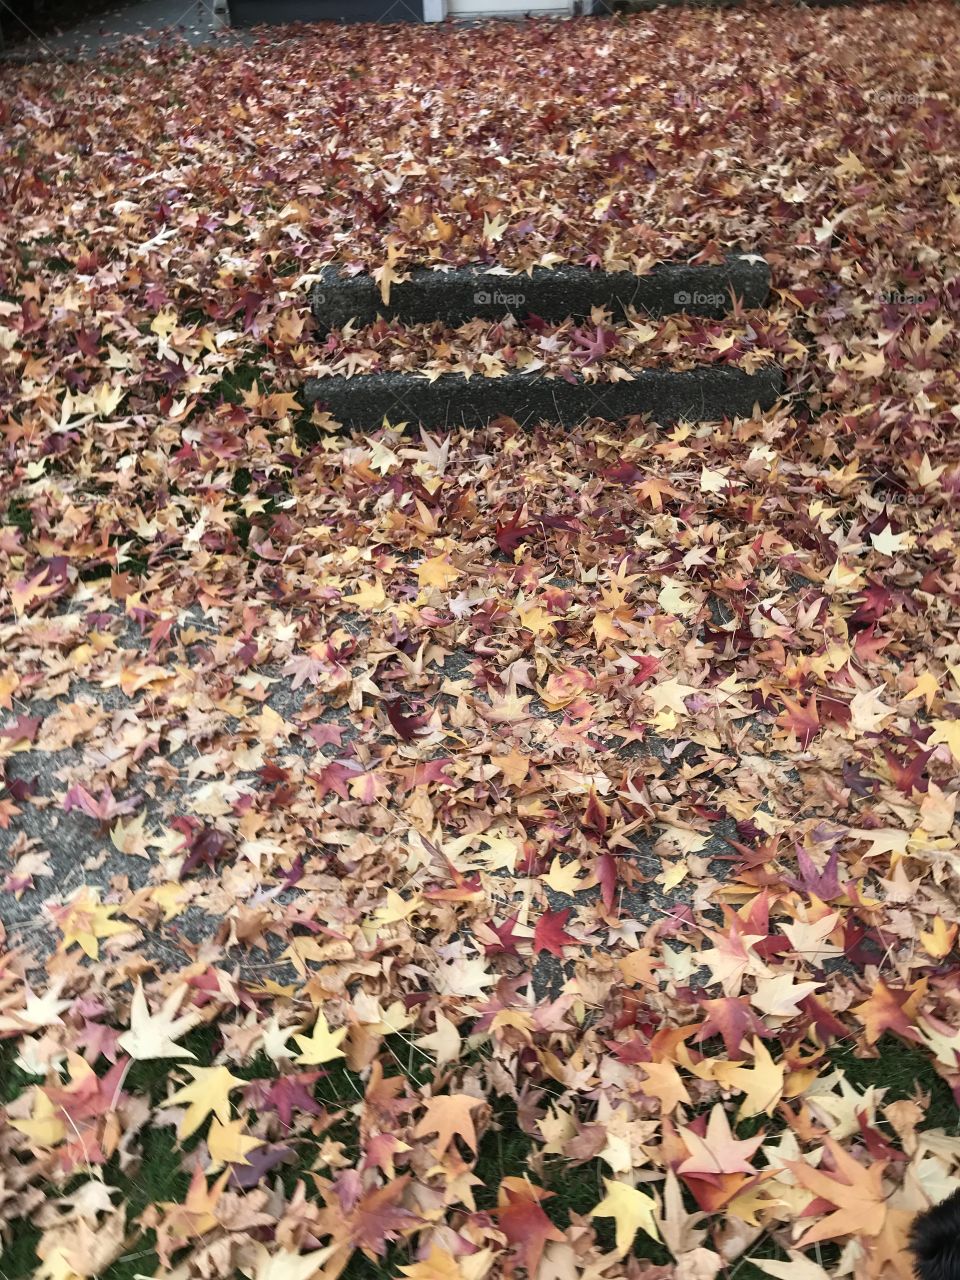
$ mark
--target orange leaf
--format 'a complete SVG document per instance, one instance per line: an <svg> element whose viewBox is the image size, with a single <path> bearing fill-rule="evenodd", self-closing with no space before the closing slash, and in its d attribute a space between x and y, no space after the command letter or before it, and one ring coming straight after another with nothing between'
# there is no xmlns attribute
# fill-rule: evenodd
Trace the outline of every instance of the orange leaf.
<svg viewBox="0 0 960 1280"><path fill-rule="evenodd" d="M563 1242L566 1237L555 1226L540 1206L540 1201L549 1198L554 1194L520 1178L508 1177L501 1183L498 1208L492 1211L497 1218L510 1244L518 1249L522 1263L531 1277L536 1274L545 1245L548 1241Z"/></svg>
<svg viewBox="0 0 960 1280"><path fill-rule="evenodd" d="M438 1134L433 1150L438 1159L443 1156L455 1136L461 1137L473 1151L477 1151L477 1137L471 1111L481 1105L481 1100L469 1094L434 1096L426 1105L426 1112L414 1130L414 1136L418 1138L433 1133Z"/></svg>
<svg viewBox="0 0 960 1280"><path fill-rule="evenodd" d="M830 1214L805 1232L795 1244L800 1249L817 1242L849 1235L877 1236L883 1230L887 1214L886 1195L883 1185L883 1174L888 1162L874 1162L867 1168L859 1163L832 1139L826 1138L826 1148L836 1171L832 1174L821 1169L815 1169L804 1161L784 1162L800 1183L820 1199L836 1207L836 1212Z"/></svg>
<svg viewBox="0 0 960 1280"><path fill-rule="evenodd" d="M917 1041L919 1037L913 1025L919 1003L925 989L891 989L881 978L877 983L869 999L852 1008L852 1013L865 1025L868 1044L875 1044L885 1031L892 1031L905 1038Z"/></svg>

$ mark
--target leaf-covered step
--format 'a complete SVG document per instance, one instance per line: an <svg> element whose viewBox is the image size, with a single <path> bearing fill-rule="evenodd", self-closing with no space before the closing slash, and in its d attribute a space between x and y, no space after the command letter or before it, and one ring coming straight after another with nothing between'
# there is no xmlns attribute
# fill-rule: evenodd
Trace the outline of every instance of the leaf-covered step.
<svg viewBox="0 0 960 1280"><path fill-rule="evenodd" d="M519 316L532 313L547 321L558 321L570 316L585 317L597 306L622 314L630 307L654 316L681 312L718 317L730 312L735 297L746 309L763 307L770 289L770 268L759 254L731 254L719 265L661 264L642 276L629 272L604 272L569 264L550 269L537 267L529 274L512 274L480 264L441 270L414 268L398 281L389 267L379 280L369 273L345 277L335 265L324 268L309 297L314 316L323 331L341 327L352 319L360 325L372 323L380 313L412 324L440 320L453 326L474 317L497 319L510 312Z"/></svg>
<svg viewBox="0 0 960 1280"><path fill-rule="evenodd" d="M655 366L681 371L706 364L728 364L751 372L769 362L792 368L808 360L807 348L792 334L787 313L765 310L719 319L685 315L647 317L634 313L610 323L597 311L588 323L569 318L558 324L507 317L501 321L474 319L454 328L435 323L415 325L381 319L369 326L331 331L301 367L305 378L352 377L387 372L420 374L431 379L447 374L497 378L512 372L558 378L589 371L592 380L608 381Z"/></svg>
<svg viewBox="0 0 960 1280"><path fill-rule="evenodd" d="M430 427L480 427L503 415L527 426L542 421L572 426L589 418L616 420L649 413L657 422L708 421L750 416L756 405L762 410L770 409L783 389L783 372L777 365L768 365L752 373L728 366L711 365L683 371L656 368L640 370L628 381L589 382L579 376L571 380L512 373L496 379L445 374L433 380L405 372L308 380L304 387L307 402L328 413L334 421L349 429L377 429L385 417L395 424L405 421Z"/></svg>

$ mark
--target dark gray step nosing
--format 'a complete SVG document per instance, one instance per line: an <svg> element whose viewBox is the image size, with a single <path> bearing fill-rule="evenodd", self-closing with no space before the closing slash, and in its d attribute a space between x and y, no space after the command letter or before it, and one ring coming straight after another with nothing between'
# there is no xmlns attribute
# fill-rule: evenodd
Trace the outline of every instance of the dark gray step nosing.
<svg viewBox="0 0 960 1280"><path fill-rule="evenodd" d="M756 405L762 410L771 409L784 389L783 370L774 364L751 373L730 366L712 365L681 371L651 369L638 371L631 381L592 383L516 373L499 378L448 374L431 381L415 374L394 372L307 380L304 391L307 403L326 411L346 429L379 430L385 416L394 426L403 421L435 428L480 427L499 417L510 417L525 426L544 421L573 427L591 417L615 421L644 413L665 424L678 421L717 421L734 417L750 417Z"/></svg>
<svg viewBox="0 0 960 1280"><path fill-rule="evenodd" d="M682 313L719 317L730 311L734 294L748 309L763 307L770 293L770 268L765 259L755 254L732 254L720 265L660 264L645 275L622 272L603 272L576 265L563 265L553 269L536 267L531 274L502 275L480 265L441 270L415 268L406 282L392 284L389 306L383 303L379 284L368 273L345 278L335 266L323 268L310 296L312 312L321 330L340 328L352 319L360 325L371 324L380 314L409 323L430 323L437 320L454 326L475 318L498 320L509 312L521 318L531 311L549 323L572 317L586 317L594 306L604 306L622 315L628 306L651 315Z"/></svg>

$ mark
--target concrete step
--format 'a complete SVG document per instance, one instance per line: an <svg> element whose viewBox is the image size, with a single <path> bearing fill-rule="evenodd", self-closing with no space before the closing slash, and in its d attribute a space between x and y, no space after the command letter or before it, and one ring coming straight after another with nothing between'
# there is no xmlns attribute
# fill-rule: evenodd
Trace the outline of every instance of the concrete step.
<svg viewBox="0 0 960 1280"><path fill-rule="evenodd" d="M711 421L750 416L757 405L762 411L772 407L783 390L783 371L773 363L753 373L725 365L709 365L683 371L657 368L637 371L631 381L592 383L516 373L499 378L465 377L458 374L443 375L433 381L410 373L387 373L307 380L304 393L307 403L327 412L346 429L378 430L386 416L393 425L404 421L432 428L480 427L504 415L527 427L543 420L571 427L591 417L613 420L650 413L657 422ZM312 439L319 433L317 427L308 429Z"/></svg>
<svg viewBox="0 0 960 1280"><path fill-rule="evenodd" d="M454 327L472 318L499 319L509 312L521 317L531 311L546 321L561 321L568 316L587 317L594 306L603 306L621 315L629 305L642 313L661 315L682 312L718 318L730 312L733 294L749 309L762 308L769 294L770 272L767 262L757 254L732 254L719 267L669 263L658 265L647 275L594 271L582 266L562 265L554 269L534 268L532 274L504 275L477 264L443 271L420 268L412 270L408 281L392 284L389 306L383 303L379 286L370 274L344 277L335 265L324 269L310 296L312 312L322 331L341 327L352 319L360 326L373 323L379 313L409 323L427 323L438 320Z"/></svg>

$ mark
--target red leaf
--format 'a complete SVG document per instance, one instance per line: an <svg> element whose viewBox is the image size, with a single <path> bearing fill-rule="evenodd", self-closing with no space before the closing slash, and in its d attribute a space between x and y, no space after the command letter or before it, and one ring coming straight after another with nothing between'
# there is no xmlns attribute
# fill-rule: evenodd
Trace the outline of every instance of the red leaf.
<svg viewBox="0 0 960 1280"><path fill-rule="evenodd" d="M109 787L103 787L99 798L95 798L83 785L78 783L71 787L64 798L63 807L67 814L77 807L89 816L104 822L110 822L118 816L133 812L140 804L140 797L136 796L122 801L117 800Z"/></svg>
<svg viewBox="0 0 960 1280"><path fill-rule="evenodd" d="M384 703L389 721L401 739L405 742L409 742L423 733L426 722L426 717L416 717L404 715L401 709L402 703L400 699L395 699Z"/></svg>
<svg viewBox="0 0 960 1280"><path fill-rule="evenodd" d="M518 940L514 933L519 920L518 913L516 913L498 927L492 920L485 923L488 930L497 937L498 942L482 943L485 955L519 955L516 944Z"/></svg>
<svg viewBox="0 0 960 1280"><path fill-rule="evenodd" d="M893 594L880 583L872 583L865 589L860 605L850 619L852 623L859 624L871 624L880 620L887 612L893 601Z"/></svg>
<svg viewBox="0 0 960 1280"><path fill-rule="evenodd" d="M782 699L786 709L778 717L777 723L787 728L797 736L801 749L805 749L819 732L821 727L818 712L816 695L814 692L805 706L782 694Z"/></svg>
<svg viewBox="0 0 960 1280"><path fill-rule="evenodd" d="M597 833L600 837L605 834L608 822L608 813L606 808L599 799L595 791L591 789L587 805L581 821L582 826Z"/></svg>
<svg viewBox="0 0 960 1280"><path fill-rule="evenodd" d="M613 483L628 484L636 483L645 473L630 462L623 462L615 466L605 469L600 473L603 479Z"/></svg>
<svg viewBox="0 0 960 1280"><path fill-rule="evenodd" d="M888 748L884 747L882 752L890 772L892 780L898 790L909 796L915 790L922 793L928 791L929 783L923 776L927 763L932 755L933 751L921 751L904 765Z"/></svg>
<svg viewBox="0 0 960 1280"><path fill-rule="evenodd" d="M812 1023L821 1032L821 1041L828 1037L843 1039L848 1035L848 1029L822 1002L817 996L810 994L798 1003L798 1007L810 1018Z"/></svg>
<svg viewBox="0 0 960 1280"><path fill-rule="evenodd" d="M396 1239L402 1232L420 1221L417 1216L395 1203L402 1198L410 1181L410 1175L405 1175L367 1194L357 1202L347 1217L352 1242L362 1248L371 1250L381 1257L385 1254L387 1241Z"/></svg>
<svg viewBox="0 0 960 1280"><path fill-rule="evenodd" d="M606 909L611 911L614 901L618 877L617 860L609 853L603 853L597 858L596 867L596 874L601 887L602 900Z"/></svg>
<svg viewBox="0 0 960 1280"><path fill-rule="evenodd" d="M41 717L29 717L21 714L17 719L10 724L0 729L0 738L6 737L15 741L24 741L32 744L36 739L42 721Z"/></svg>
<svg viewBox="0 0 960 1280"><path fill-rule="evenodd" d="M730 997L712 999L701 999L700 1005L707 1015L696 1036L696 1042L700 1043L714 1035L721 1034L729 1059L739 1058L742 1043L748 1034L766 1036L766 1029L745 999Z"/></svg>
<svg viewBox="0 0 960 1280"><path fill-rule="evenodd" d="M203 827L191 840L189 851L180 869L180 877L181 881L193 870L202 865L214 867L217 861L226 856L232 847L233 839L229 834L212 827Z"/></svg>
<svg viewBox="0 0 960 1280"><path fill-rule="evenodd" d="M567 908L560 912L547 911L540 918L535 926L534 939L534 951L538 954L545 950L562 959L564 945L578 945L577 940L563 930L572 910Z"/></svg>
<svg viewBox="0 0 960 1280"><path fill-rule="evenodd" d="M538 1203L554 1194L518 1178L505 1178L500 1189L501 1197L505 1202L491 1212L499 1221L509 1243L518 1250L522 1264L532 1278L536 1273L547 1241L563 1242L565 1237L555 1226Z"/></svg>
<svg viewBox="0 0 960 1280"><path fill-rule="evenodd" d="M797 862L799 873L799 881L790 880L790 884L799 886L809 895L815 895L823 901L828 902L840 896L841 888L838 876L838 866L839 856L836 849L832 850L822 871L818 870L810 855L804 849L797 847Z"/></svg>
<svg viewBox="0 0 960 1280"><path fill-rule="evenodd" d="M581 360L585 366L603 358L617 345L618 337L615 331L596 326L596 331L592 334L581 328L573 329L573 336L580 345L573 350L573 355Z"/></svg>
<svg viewBox="0 0 960 1280"><path fill-rule="evenodd" d="M495 538L498 547L505 554L510 554L531 534L536 533L536 527L531 525L519 525L519 518L523 508L519 508L506 524L497 523Z"/></svg>

